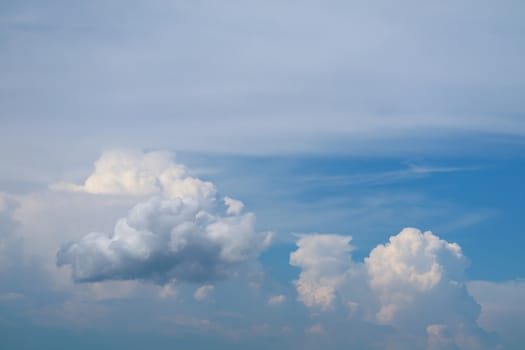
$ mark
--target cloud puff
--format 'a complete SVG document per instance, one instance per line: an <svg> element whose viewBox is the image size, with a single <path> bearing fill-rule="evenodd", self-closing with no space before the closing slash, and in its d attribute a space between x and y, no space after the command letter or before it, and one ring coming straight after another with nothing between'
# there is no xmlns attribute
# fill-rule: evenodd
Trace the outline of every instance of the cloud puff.
<svg viewBox="0 0 525 350"><path fill-rule="evenodd" d="M128 191L133 183L141 190L134 193L143 193L155 188L154 174L162 170L158 177L160 181L174 186L161 185L168 197L155 196L134 206L125 217L118 220L111 234L95 232L89 234L77 241L63 245L57 254L57 265L71 265L74 280L78 282L89 282L107 280L126 280L139 279L150 280L164 284L171 280L194 282L211 281L227 277L233 266L255 259L261 251L269 245L272 235L268 233L255 233L255 217L253 213L223 216L214 212L213 199L202 201L204 192L208 196L215 191L191 191L192 183L195 187L214 188L199 180L191 178L174 178L167 182L166 178L179 176L178 168L165 167L164 153L139 156L132 152L127 160L140 160L138 167L125 161L117 161L117 173L127 166L131 169L142 169L139 173L131 172L139 177L130 176L131 181L124 186ZM108 190L114 188L122 188L115 176L111 175L101 188ZM175 188L178 181L189 181L191 185ZM101 169L110 171L105 159ZM99 178L99 160L94 177ZM114 153L110 153L109 160L113 160Z"/></svg>
<svg viewBox="0 0 525 350"><path fill-rule="evenodd" d="M466 267L466 261L458 245L441 240L430 232L422 233L418 230L413 228L405 228L398 235L390 237L389 243L375 247L365 261L371 289L378 295L381 304L381 308L377 315L378 321L391 324L395 317L396 312L413 304L419 296L423 297L439 289L441 293L463 293L466 287L462 284L463 272Z"/></svg>
<svg viewBox="0 0 525 350"><path fill-rule="evenodd" d="M194 299L198 301L202 301L205 300L214 292L215 288L213 285L208 284L198 287L193 295Z"/></svg>
<svg viewBox="0 0 525 350"><path fill-rule="evenodd" d="M290 255L290 264L301 267L302 271L296 285L299 300L309 307L317 307L325 311L335 307L338 294L343 304L348 306L351 316L359 315L363 321L388 325L408 334L416 334L426 336L430 348L438 348L443 344L466 349L479 349L490 337L478 327L476 322L479 315L480 307L466 289L463 274L467 264L466 260L457 244L447 242L429 232L422 232L413 228L405 228L397 235L390 237L389 243L379 245L373 249L363 263L353 262L349 253L353 249L350 245L351 237L335 235L318 235L301 236L297 242L298 249Z"/></svg>
<svg viewBox="0 0 525 350"><path fill-rule="evenodd" d="M185 166L172 162L172 155L167 152L158 151L146 153L135 151L112 150L104 152L100 158L95 163L95 170L85 181L83 185L79 185L68 183L59 183L51 185L51 189L56 190L78 192L85 192L95 194L134 195L140 196L162 194L170 198L183 198L192 197L204 201L214 197L216 190L212 183L203 181L189 176Z"/></svg>
<svg viewBox="0 0 525 350"><path fill-rule="evenodd" d="M241 213L244 207L244 205L241 201L228 197L224 197L224 202L227 207L227 214L236 215Z"/></svg>
<svg viewBox="0 0 525 350"><path fill-rule="evenodd" d="M270 297L268 300L268 305L276 305L281 304L285 302L286 298L284 295L277 295Z"/></svg>
<svg viewBox="0 0 525 350"><path fill-rule="evenodd" d="M298 249L290 254L290 264L294 266L300 267L302 271L298 280L294 281L299 295L299 300L309 307L317 306L325 310L331 308L335 297L335 293L338 287L345 281L346 273L350 268L352 264L351 256L348 254L352 249L348 242L352 241L350 236L328 235L315 234L300 236L297 242Z"/></svg>

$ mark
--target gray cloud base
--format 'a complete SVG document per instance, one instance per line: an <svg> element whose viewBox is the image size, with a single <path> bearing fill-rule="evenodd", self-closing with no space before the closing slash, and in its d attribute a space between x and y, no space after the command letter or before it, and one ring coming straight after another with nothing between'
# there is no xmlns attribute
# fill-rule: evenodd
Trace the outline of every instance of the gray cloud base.
<svg viewBox="0 0 525 350"><path fill-rule="evenodd" d="M163 199L156 197L137 205L131 209L127 217L118 221L112 235L101 233L92 233L75 242L64 245L57 254L57 265L71 265L75 282L90 282L115 279L120 280L138 279L151 280L161 283L174 279L179 281L200 282L225 278L232 266L254 258L267 246L269 235L254 233L254 215L250 213L238 216L226 217L213 216L200 210L198 204L185 202L179 199Z"/></svg>

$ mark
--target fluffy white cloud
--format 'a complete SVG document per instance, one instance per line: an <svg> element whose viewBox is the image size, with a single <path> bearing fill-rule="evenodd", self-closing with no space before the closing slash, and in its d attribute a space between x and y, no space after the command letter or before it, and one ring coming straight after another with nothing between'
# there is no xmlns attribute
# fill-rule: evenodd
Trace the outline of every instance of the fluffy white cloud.
<svg viewBox="0 0 525 350"><path fill-rule="evenodd" d="M422 232L413 228L406 228L396 235L391 237L388 243L379 245L373 249L363 263L353 262L349 252L353 249L350 245L351 237L334 235L318 235L301 236L297 242L298 249L290 255L290 264L302 268L299 280L295 282L300 301L309 307L319 307L323 310L334 309L338 297L349 310L352 317L358 315L365 321L392 326L402 333L427 337L428 348L443 348L482 349L484 342L491 341L485 332L480 329L476 322L480 308L466 289L463 274L467 264L466 260L457 244L447 242L429 232Z"/></svg>
<svg viewBox="0 0 525 350"><path fill-rule="evenodd" d="M236 215L240 214L244 208L244 204L240 201L229 197L224 197L224 202L227 207L227 214Z"/></svg>
<svg viewBox="0 0 525 350"><path fill-rule="evenodd" d="M164 153L144 154L104 153L98 162L96 171L86 182L85 188L98 193L114 193L121 190L134 194L144 194L157 191L157 183L163 191L164 197L155 196L134 206L125 217L118 220L111 234L96 232L91 233L74 242L63 245L57 254L57 265L71 265L74 279L79 282L88 282L106 280L125 280L140 279L151 280L164 284L171 280L198 282L220 279L228 276L231 268L236 265L255 259L270 243L271 233L255 233L255 216L251 213L222 216L214 211L213 207L215 190L213 184L189 177L181 178L185 171L169 162ZM120 175L127 177L124 182L118 179Z"/></svg>
<svg viewBox="0 0 525 350"><path fill-rule="evenodd" d="M198 287L193 295L194 299L198 301L202 301L205 300L214 292L215 288L213 285L208 284Z"/></svg>
<svg viewBox="0 0 525 350"><path fill-rule="evenodd" d="M299 295L299 300L309 307L316 306L326 310L330 308L335 298L335 293L337 289L346 279L346 273L350 268L352 264L351 256L348 254L352 249L348 242L352 241L350 236L328 235L315 234L315 235L302 235L297 242L298 249L290 254L290 264L294 266L300 267L302 271L298 280L294 281Z"/></svg>
<svg viewBox="0 0 525 350"><path fill-rule="evenodd" d="M135 151L112 150L104 152L100 158L95 163L95 170L85 181L83 185L79 185L68 183L59 183L51 185L50 189L57 190L97 194L132 195L142 196L158 194L162 194L169 198L195 198L202 202L213 199L216 191L212 183L200 180L189 176L185 166L172 162L172 155L166 152L157 151L146 153Z"/></svg>
<svg viewBox="0 0 525 350"><path fill-rule="evenodd" d="M466 266L466 262L458 245L441 240L430 232L422 233L418 230L413 228L405 228L398 235L390 237L389 243L385 245L379 245L371 251L369 257L365 259L365 263L371 288L378 296L381 303L381 308L377 315L378 321L385 323L393 323L397 311L412 306L419 296L423 297L438 289L443 293L455 293L451 290L464 291L463 278L463 272Z"/></svg>

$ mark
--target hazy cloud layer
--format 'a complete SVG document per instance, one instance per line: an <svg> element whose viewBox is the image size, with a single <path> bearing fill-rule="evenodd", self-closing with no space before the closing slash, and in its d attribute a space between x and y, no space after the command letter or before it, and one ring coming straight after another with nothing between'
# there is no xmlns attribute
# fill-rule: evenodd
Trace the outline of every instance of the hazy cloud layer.
<svg viewBox="0 0 525 350"><path fill-rule="evenodd" d="M506 342L507 348L512 349L520 349L525 343L525 335L523 331L523 326L525 323L525 280L514 280L512 281L499 282L481 281L472 281L468 283L468 292L474 296L476 300L481 306L481 314L479 318L479 322L485 329L498 332Z"/></svg>
<svg viewBox="0 0 525 350"><path fill-rule="evenodd" d="M353 144L343 152L414 150L448 147L439 138L456 132L460 142L465 135L500 134L525 135L522 115L525 72L521 63L525 48L522 40L524 4L519 1L478 2L470 0L450 1L428 4L405 0L394 3L380 0L369 3L339 0L290 2L274 1L257 2L233 0L213 2L156 1L152 3L129 3L121 0L80 2L68 7L63 0L18 2L3 0L0 27L2 33L0 67L1 82L0 115L10 119L10 128L1 128L0 135L3 142L15 142L20 134L32 139L33 143L49 150L59 139L66 139L73 148L96 144L103 148L116 144L132 147L168 147L191 150L254 153L278 153L285 151L342 150L330 140ZM48 127L50 119L64 127ZM28 130L28 121L37 126ZM21 141L20 148L29 149Z"/></svg>

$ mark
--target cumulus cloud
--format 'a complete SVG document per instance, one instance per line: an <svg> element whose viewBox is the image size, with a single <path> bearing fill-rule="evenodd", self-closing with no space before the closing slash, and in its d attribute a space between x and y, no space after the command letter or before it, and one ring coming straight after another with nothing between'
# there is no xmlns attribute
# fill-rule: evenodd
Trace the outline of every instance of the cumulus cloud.
<svg viewBox="0 0 525 350"><path fill-rule="evenodd" d="M463 272L466 267L466 261L458 245L441 240L430 232L421 233L418 229L406 228L397 235L391 237L387 244L378 246L372 250L369 256L365 261L370 287L379 298L381 307L377 315L378 322L387 323L393 323L397 313L414 305L418 298L425 298L439 290L439 294L465 294L465 287L463 283ZM434 298L434 302L442 302L441 298ZM477 306L472 307L477 311ZM447 298L446 302L452 300Z"/></svg>
<svg viewBox="0 0 525 350"><path fill-rule="evenodd" d="M442 240L430 232L422 232L413 228L405 228L398 234L390 238L388 243L379 245L373 249L363 263L353 262L349 252L353 249L350 245L351 237L347 236L314 234L300 237L297 243L298 249L290 255L290 264L302 268L299 279L295 282L299 298L307 307L317 307L324 311L335 308L336 305L345 305L351 316L359 315L363 321L392 326L403 333L427 337L428 348L444 348L481 349L486 342L492 344L493 339L477 326L480 308L472 296L468 293L463 276L467 263L459 245Z"/></svg>
<svg viewBox="0 0 525 350"><path fill-rule="evenodd" d="M215 198L210 196L215 193L213 184L189 177L181 178L182 168L166 161L164 153L144 154L109 153L104 154L97 164L96 171L84 185L86 189L100 189L99 193L110 193L114 190L125 190L135 194L156 193L156 187L159 183L164 195L157 195L135 205L126 216L117 221L112 233L93 232L76 241L63 245L57 254L57 265L71 265L74 280L78 282L89 282L107 280L129 280L138 279L149 280L164 284L173 279L182 282L202 282L225 278L235 266L255 259L270 243L272 233L256 233L255 228L255 215L251 213L221 216L212 205ZM124 183L118 179L120 174L131 174ZM115 160L116 154L123 155L124 160ZM106 175L108 180L102 180Z"/></svg>
<svg viewBox="0 0 525 350"><path fill-rule="evenodd" d="M142 196L162 194L170 198L184 198L191 197L203 201L212 199L216 191L212 183L200 180L189 176L185 166L174 163L171 154L167 152L157 151L145 153L137 151L112 150L104 152L96 162L94 171L85 181L82 185L67 183L57 183L50 186L51 190L79 192L85 192L95 194L131 195Z"/></svg>
<svg viewBox="0 0 525 350"><path fill-rule="evenodd" d="M208 284L198 287L193 295L194 299L198 301L202 301L205 300L214 292L215 288L213 285Z"/></svg>
<svg viewBox="0 0 525 350"><path fill-rule="evenodd" d="M314 234L301 236L297 242L298 249L290 254L290 264L294 266L300 267L302 271L298 280L294 281L299 295L299 300L309 307L315 306L325 310L331 308L335 297L335 293L339 286L345 282L346 277L346 273L352 265L352 260L349 254L352 248L349 244L352 238L348 236Z"/></svg>

